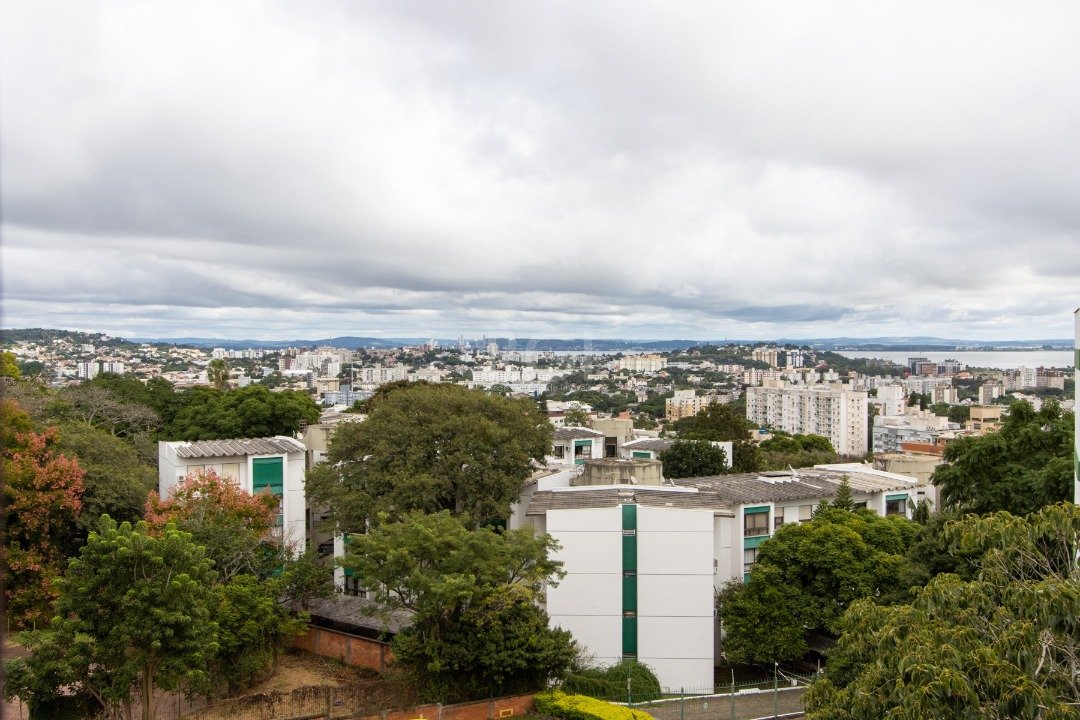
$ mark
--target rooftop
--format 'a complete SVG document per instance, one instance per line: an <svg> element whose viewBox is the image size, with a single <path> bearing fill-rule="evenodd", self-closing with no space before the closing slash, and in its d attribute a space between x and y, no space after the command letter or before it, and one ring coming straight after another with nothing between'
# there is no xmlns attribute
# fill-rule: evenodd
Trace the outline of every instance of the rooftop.
<svg viewBox="0 0 1080 720"><path fill-rule="evenodd" d="M878 470L866 465L854 463L801 468L793 471L726 475L679 479L674 481L679 487L690 487L715 493L727 503L738 504L795 500L810 500L834 497L842 481L846 477L852 492L865 494L895 490L907 490L920 485L919 481L912 477Z"/></svg>
<svg viewBox="0 0 1080 720"><path fill-rule="evenodd" d="M274 436L276 437L196 441L181 441L170 444L175 446L178 457L185 458L220 457L243 455L279 454L305 451L305 446L297 440L286 436Z"/></svg>
<svg viewBox="0 0 1080 720"><path fill-rule="evenodd" d="M631 503L651 507L667 507L685 509L708 509L719 515L734 516L733 507L714 492L669 486L620 486L590 486L538 491L532 495L526 515L542 515L551 510L605 508Z"/></svg>

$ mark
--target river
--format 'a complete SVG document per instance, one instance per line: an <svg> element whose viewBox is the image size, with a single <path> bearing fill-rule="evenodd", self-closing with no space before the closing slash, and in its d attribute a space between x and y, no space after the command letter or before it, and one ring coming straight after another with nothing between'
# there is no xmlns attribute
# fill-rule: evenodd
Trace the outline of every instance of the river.
<svg viewBox="0 0 1080 720"><path fill-rule="evenodd" d="M1061 350L985 351L854 351L838 351L838 354L855 359L866 358L887 359L906 367L908 358L917 357L925 357L932 361L939 362L948 359L954 359L968 367L975 368L1014 369L1022 366L1029 368L1045 367L1068 368L1073 367L1073 351L1066 349Z"/></svg>

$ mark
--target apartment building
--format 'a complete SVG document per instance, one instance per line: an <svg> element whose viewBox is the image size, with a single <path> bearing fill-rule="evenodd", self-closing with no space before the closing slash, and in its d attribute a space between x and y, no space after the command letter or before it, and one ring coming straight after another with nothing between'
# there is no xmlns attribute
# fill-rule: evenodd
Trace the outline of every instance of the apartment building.
<svg viewBox="0 0 1080 720"><path fill-rule="evenodd" d="M868 430L867 415L868 393L837 384L806 386L789 386L785 384L780 387L747 388L747 417L756 424L791 433L816 434L829 438L837 452L846 455L864 455L868 449Z"/></svg>
<svg viewBox="0 0 1080 720"><path fill-rule="evenodd" d="M280 499L279 515L276 523L284 543L301 551L306 541L306 502L304 493L305 469L305 445L298 440L283 436L224 440L159 442L159 484L158 491L162 498L167 498L175 485L189 475L201 470L214 470L219 476L233 478L243 490L253 494L262 491L271 492Z"/></svg>
<svg viewBox="0 0 1080 720"><path fill-rule="evenodd" d="M628 355L614 361L613 368L617 371L625 370L634 373L655 373L666 368L668 363L666 358L656 354L649 354L645 355Z"/></svg>
<svg viewBox="0 0 1080 720"><path fill-rule="evenodd" d="M697 395L695 390L676 390L673 397L665 400L665 419L673 421L698 414L705 407L718 401L718 397L714 395L704 396Z"/></svg>

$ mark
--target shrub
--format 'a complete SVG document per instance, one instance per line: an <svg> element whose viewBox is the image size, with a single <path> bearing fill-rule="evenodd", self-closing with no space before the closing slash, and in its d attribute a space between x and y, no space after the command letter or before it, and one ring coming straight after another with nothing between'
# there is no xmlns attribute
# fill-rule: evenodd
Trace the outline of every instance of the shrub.
<svg viewBox="0 0 1080 720"><path fill-rule="evenodd" d="M588 668L568 677L561 687L568 694L579 694L614 701L622 701L626 699L627 691L627 678L630 678L630 695L634 702L650 701L659 698L661 694L661 687L658 679L648 666L636 660L628 659L606 668Z"/></svg>
<svg viewBox="0 0 1080 720"><path fill-rule="evenodd" d="M535 695L535 706L539 713L567 720L653 720L652 716L646 712L612 704L604 701L582 695L568 695L556 690Z"/></svg>

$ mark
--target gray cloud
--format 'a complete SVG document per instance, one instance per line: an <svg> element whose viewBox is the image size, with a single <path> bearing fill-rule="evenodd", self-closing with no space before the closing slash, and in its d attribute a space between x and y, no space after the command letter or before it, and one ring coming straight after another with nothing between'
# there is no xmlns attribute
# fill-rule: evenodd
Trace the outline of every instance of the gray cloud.
<svg viewBox="0 0 1080 720"><path fill-rule="evenodd" d="M1066 336L1080 278L1080 148L1072 136L1080 121L1080 48L1071 38L1080 10L1067 4L841 4L825 9L800 4L430 3L223 4L206 1L184 4L133 2L12 5L0 33L4 324L52 324L142 334L302 335L347 333L729 337L914 334L984 337Z"/></svg>

